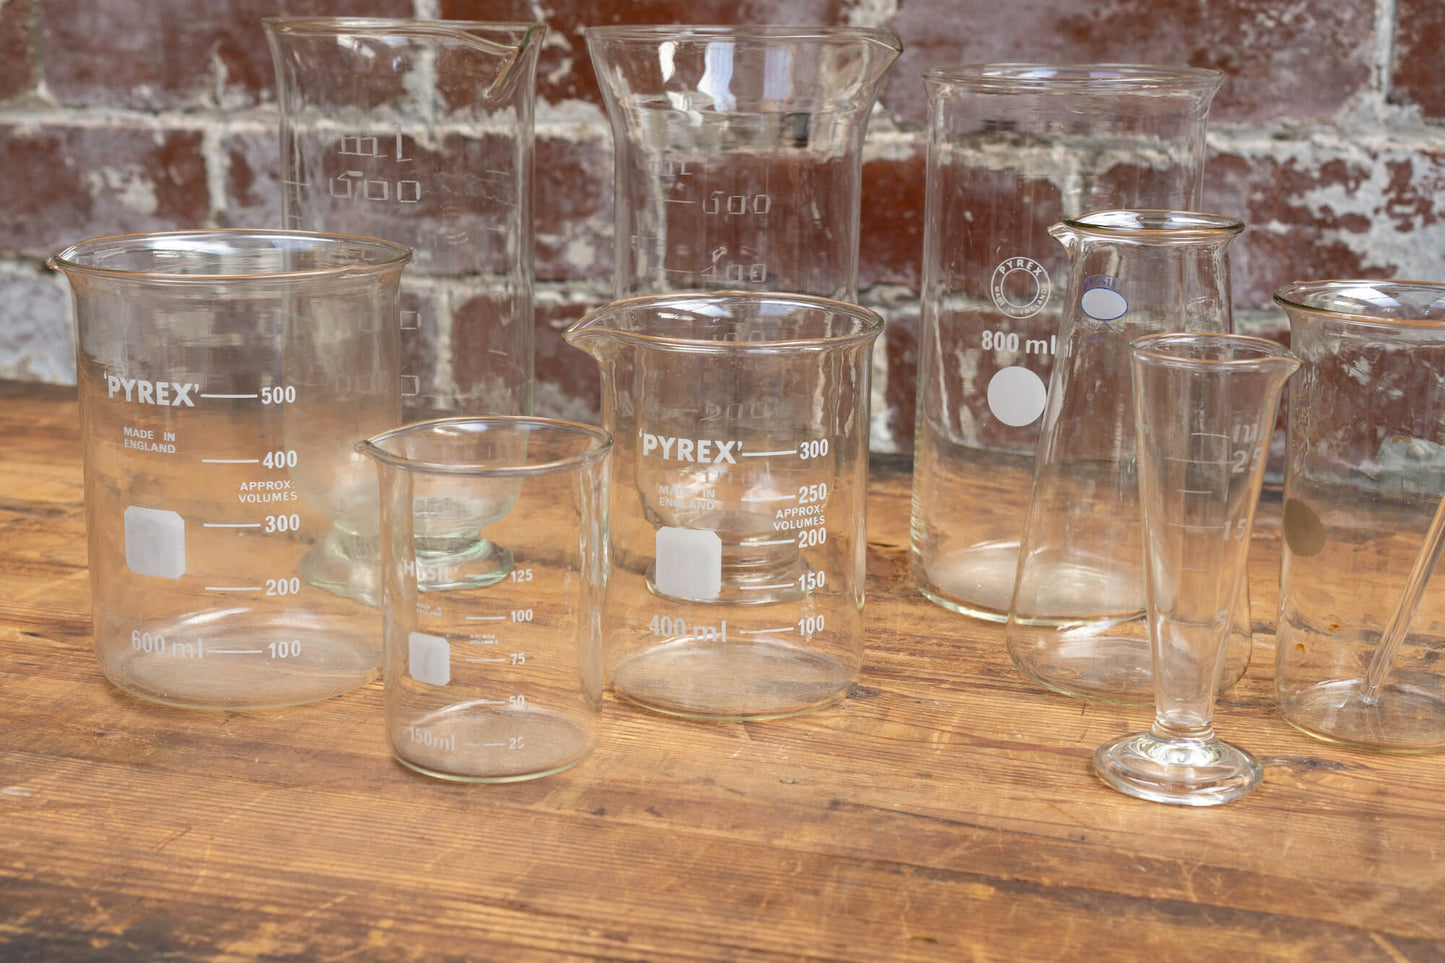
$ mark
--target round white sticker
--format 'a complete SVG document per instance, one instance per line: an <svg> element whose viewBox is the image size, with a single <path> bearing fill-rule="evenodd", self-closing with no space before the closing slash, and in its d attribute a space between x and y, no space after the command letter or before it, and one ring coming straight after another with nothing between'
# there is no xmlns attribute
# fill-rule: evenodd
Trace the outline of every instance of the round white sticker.
<svg viewBox="0 0 1445 963"><path fill-rule="evenodd" d="M987 398L990 410L999 421L1012 427L1026 426L1036 420L1044 411L1047 389L1045 383L1035 371L1019 366L1002 368L992 376L988 385Z"/></svg>

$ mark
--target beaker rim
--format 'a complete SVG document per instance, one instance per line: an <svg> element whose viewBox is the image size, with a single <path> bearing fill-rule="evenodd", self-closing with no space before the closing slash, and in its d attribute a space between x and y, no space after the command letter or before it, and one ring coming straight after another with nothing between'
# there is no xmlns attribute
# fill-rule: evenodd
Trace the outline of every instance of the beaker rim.
<svg viewBox="0 0 1445 963"><path fill-rule="evenodd" d="M525 37L537 30L546 30L546 24L535 21L483 21L440 19L419 20L406 18L358 17L340 16L334 17L294 15L261 18L263 27L289 33L329 35L339 33L428 33L440 31L452 31L460 33L486 32L519 32Z"/></svg>
<svg viewBox="0 0 1445 963"><path fill-rule="evenodd" d="M1059 223L1071 230L1092 236L1117 237L1137 234L1146 235L1152 239L1199 239L1215 236L1233 237L1245 231L1245 223L1240 219L1232 216L1206 212L1159 209L1119 209L1093 212L1077 217L1064 219Z"/></svg>
<svg viewBox="0 0 1445 963"><path fill-rule="evenodd" d="M1343 278L1293 282L1278 289L1273 296L1273 301L1291 313L1300 313L1358 325L1386 328L1416 327L1421 328L1439 328L1445 325L1445 283L1405 279ZM1402 311L1407 313L1394 315L1389 311Z"/></svg>
<svg viewBox="0 0 1445 963"><path fill-rule="evenodd" d="M1224 74L1217 69L1186 66L1127 63L1077 63L1053 64L1022 62L989 62L933 66L921 71L925 83L942 83L982 92L1010 93L1015 92L1116 92L1123 88L1133 91L1215 91L1223 84Z"/></svg>
<svg viewBox="0 0 1445 963"><path fill-rule="evenodd" d="M1129 347L1133 356L1143 361L1169 367L1209 368L1219 370L1252 370L1270 366L1283 362L1297 367L1298 361L1286 346L1278 342L1257 336L1222 332L1166 332L1146 335L1130 340ZM1181 356L1168 349L1185 346L1198 348L1254 352L1236 357Z"/></svg>
<svg viewBox="0 0 1445 963"><path fill-rule="evenodd" d="M813 40L843 40L872 39L901 51L901 41L893 31L883 28L844 25L724 24L639 25L617 24L584 27L584 36L614 41L636 41L654 44L661 40L755 39L768 41Z"/></svg>
<svg viewBox="0 0 1445 963"><path fill-rule="evenodd" d="M606 430L570 420L524 415L474 415L439 418L405 424L356 443L355 450L389 466L420 473L505 478L519 478L571 471L592 465L609 454L613 445L613 437ZM387 449L384 444L395 439L448 427L489 429L511 431L545 431L561 436L571 436L587 443L586 447L567 457L523 464L448 463L407 457Z"/></svg>
<svg viewBox="0 0 1445 963"><path fill-rule="evenodd" d="M578 337L594 334L629 344L686 351L762 353L801 349L829 350L875 339L884 330L885 322L877 312L859 305L820 296L778 292L716 290L712 291L679 291L625 298L598 307L570 326L563 334L564 340L571 344ZM672 306L699 315L708 313L702 306L725 312L727 305L737 303L763 304L767 303L814 310L847 317L856 323L856 330L819 336L764 340L733 340L690 338L667 333L661 326L655 331L630 330L608 325L598 319L640 311L653 312Z"/></svg>
<svg viewBox="0 0 1445 963"><path fill-rule="evenodd" d="M78 242L51 256L46 262L51 268L86 276L182 284L212 283L229 281L284 281L333 278L351 275L378 273L404 267L414 256L410 248L394 241L359 235L321 232L241 229L200 229L192 230L149 232L100 236ZM88 260L107 252L112 256L143 251L172 251L177 254L203 253L205 245L225 245L229 251L239 251L241 239L270 242L278 252L289 246L297 250L341 245L358 246L372 256L372 260L351 260L331 266L300 269L217 274L167 272L162 270L107 267Z"/></svg>

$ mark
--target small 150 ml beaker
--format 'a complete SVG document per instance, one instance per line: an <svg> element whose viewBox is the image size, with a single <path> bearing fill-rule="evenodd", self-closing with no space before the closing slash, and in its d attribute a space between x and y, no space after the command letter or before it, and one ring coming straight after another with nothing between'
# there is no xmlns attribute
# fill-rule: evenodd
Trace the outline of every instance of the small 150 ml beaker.
<svg viewBox="0 0 1445 963"><path fill-rule="evenodd" d="M1281 712L1294 725L1317 737L1376 749L1412 751L1445 749L1445 595L1425 543L1445 494L1445 284L1378 280L1330 280L1294 283L1274 295L1289 316L1292 348L1303 364L1290 387L1276 683ZM1394 651L1382 653L1383 639L1417 562L1434 582L1404 616L1407 632Z"/></svg>
<svg viewBox="0 0 1445 963"><path fill-rule="evenodd" d="M548 419L497 416L441 419L411 424L361 442L357 449L375 459L380 478L385 627L384 683L387 739L396 759L419 772L459 781L506 782L548 775L577 764L594 749L602 694L601 620L607 571L609 436L594 427ZM481 532L489 539L510 546L514 564L504 580L481 588L452 562L427 562L417 551L415 486L420 482L461 502L507 502L511 511L489 520Z"/></svg>
<svg viewBox="0 0 1445 963"><path fill-rule="evenodd" d="M388 238L411 246L416 258L404 284L401 325L403 414L407 421L462 414L529 414L532 410L534 253L532 203L535 66L546 30L543 24L341 18L282 17L263 20L279 86L284 225L294 229L336 231Z"/></svg>
<svg viewBox="0 0 1445 963"><path fill-rule="evenodd" d="M856 299L863 139L881 78L902 49L896 37L885 30L845 27L623 25L585 28L587 43L612 124L615 150L616 297L699 289L788 291L849 300Z"/></svg>
<svg viewBox="0 0 1445 963"><path fill-rule="evenodd" d="M1150 646L1145 618L1145 582L1129 341L1146 334L1171 332L1228 333L1232 325L1227 248L1244 226L1232 217L1192 212L1111 210L1060 223L1052 231L1070 251L1069 294L1050 385L1006 633L1009 655L1024 674L1055 691L1110 702L1147 704L1153 696ZM1252 642L1247 585L1241 586L1220 685L1232 686L1247 669Z"/></svg>
<svg viewBox="0 0 1445 963"><path fill-rule="evenodd" d="M397 310L401 274L411 255L403 245L368 238L269 231L193 231L100 238L77 243L51 260L71 282L76 307L78 384L85 455L86 506L96 654L108 679L133 694L173 705L235 709L287 705L321 699L366 683L378 672L381 646L374 608L316 589L300 575L309 557L336 538L376 541L377 489L371 466L351 449L355 440L396 425L399 419Z"/></svg>
<svg viewBox="0 0 1445 963"><path fill-rule="evenodd" d="M933 68L923 74L930 102L911 552L913 578L926 597L955 611L998 622L1006 619L1025 519L1021 504L1031 482L1047 386L1059 348L1057 337L1065 302L1067 255L1049 236L1051 224L1097 211L1140 208L1194 210L1199 208L1209 104L1223 77L1215 70L1143 65L1048 65L1003 63Z"/></svg>
<svg viewBox="0 0 1445 963"><path fill-rule="evenodd" d="M616 440L612 513L613 566L606 620L606 660L611 686L622 697L662 712L705 718L767 718L808 711L844 697L862 662L870 350L884 324L877 314L850 304L802 296L720 292L713 295L661 295L613 302L578 321L563 336L602 365L603 423Z"/></svg>

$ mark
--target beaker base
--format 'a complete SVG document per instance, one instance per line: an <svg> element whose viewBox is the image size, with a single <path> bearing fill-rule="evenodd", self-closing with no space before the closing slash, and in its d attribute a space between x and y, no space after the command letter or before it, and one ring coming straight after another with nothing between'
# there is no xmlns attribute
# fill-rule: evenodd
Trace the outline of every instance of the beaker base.
<svg viewBox="0 0 1445 963"><path fill-rule="evenodd" d="M1104 782L1120 792L1150 801L1193 806L1218 805L1238 799L1254 789L1262 779L1262 767L1249 752L1217 739L1201 740L1162 740L1148 732L1128 735L1099 747L1093 758L1094 770Z"/></svg>
<svg viewBox="0 0 1445 963"><path fill-rule="evenodd" d="M484 588L503 580L514 568L514 559L511 551L486 539L477 539L462 550L445 554L416 552L417 576L417 589L422 592L451 590L465 588Z"/></svg>
<svg viewBox="0 0 1445 963"><path fill-rule="evenodd" d="M1327 681L1293 694L1280 691L1279 696L1281 713L1287 722L1308 735L1326 741L1379 751L1409 753L1445 750L1445 699L1436 693L1393 683L1381 686L1373 704L1364 701L1360 694L1364 687L1363 679Z"/></svg>
<svg viewBox="0 0 1445 963"><path fill-rule="evenodd" d="M936 604L963 615L987 621L1000 623L1006 621L1013 594L1018 558L1019 542L1015 540L980 543L936 558L926 566L915 556L913 563L914 581L923 595Z"/></svg>
<svg viewBox="0 0 1445 963"><path fill-rule="evenodd" d="M1010 638L1009 655L1018 669L1036 683L1061 694L1109 704L1130 705L1152 705L1154 694L1152 665L1153 655L1149 639L1140 637L1094 635L1095 627L1074 631L1078 638L1068 638L1069 630L1051 633L1065 638L1051 640L1046 653L1036 652L1038 646L1020 645ZM1137 628L1142 632L1145 628L1141 623Z"/></svg>
<svg viewBox="0 0 1445 963"><path fill-rule="evenodd" d="M273 709L321 701L366 685L379 676L380 650L365 637L276 623L228 628L218 623L226 613L209 613L161 626L150 626L146 636L159 641L157 651L137 651L130 640L97 629L97 652L103 673L110 682L127 693L152 702L181 708L230 710Z"/></svg>
<svg viewBox="0 0 1445 963"><path fill-rule="evenodd" d="M654 711L688 718L722 720L758 720L785 717L817 710L843 699L858 670L826 654L760 636L743 641L684 638L667 641L622 660L611 672L612 689L620 698Z"/></svg>
<svg viewBox="0 0 1445 963"><path fill-rule="evenodd" d="M592 729L561 713L539 708L501 709L479 700L458 703L406 720L391 719L388 724L388 738L393 756L403 765L425 775L454 782L495 783L517 782L548 776L576 766L591 753L596 744Z"/></svg>

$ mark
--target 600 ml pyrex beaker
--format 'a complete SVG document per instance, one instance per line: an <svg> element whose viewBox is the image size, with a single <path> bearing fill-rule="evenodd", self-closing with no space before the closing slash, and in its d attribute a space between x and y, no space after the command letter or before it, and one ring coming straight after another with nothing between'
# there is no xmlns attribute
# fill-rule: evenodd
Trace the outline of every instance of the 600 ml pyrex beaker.
<svg viewBox="0 0 1445 963"><path fill-rule="evenodd" d="M1023 505L1032 476L1046 389L1059 348L1057 337L1065 302L1067 256L1049 236L1050 224L1091 212L1123 208L1198 209L1200 197L1208 107L1222 77L1217 71L1141 65L1077 65L988 64L930 69L924 75L930 101L911 556L914 580L929 599L965 614L1002 622L1008 612L1024 521Z"/></svg>
<svg viewBox="0 0 1445 963"><path fill-rule="evenodd" d="M502 782L547 775L577 763L593 749L602 694L601 613L606 580L609 436L595 428L556 420L500 416L442 419L410 424L365 441L358 448L376 460L381 479L385 630L385 700L387 739L396 759L421 772L455 780ZM508 503L512 510L488 521L483 534L510 547L515 563L504 580L481 588L450 562L429 563L417 551L417 482L462 502Z"/></svg>
<svg viewBox="0 0 1445 963"><path fill-rule="evenodd" d="M602 307L567 330L566 340L595 356L602 368L604 425L616 440L612 510L612 572L606 616L606 666L615 692L644 706L679 715L718 718L763 718L806 711L841 699L861 666L870 350L883 325L877 314L842 302L798 296L721 292L714 295L664 295L624 300Z"/></svg>
<svg viewBox="0 0 1445 963"><path fill-rule="evenodd" d="M416 255L404 286L401 328L404 417L409 421L452 414L530 414L532 404L534 271L532 193L534 76L537 54L546 31L542 24L296 17L264 20L276 70L280 105L284 216L286 227L379 236L409 245Z"/></svg>
<svg viewBox="0 0 1445 963"><path fill-rule="evenodd" d="M1288 721L1314 736L1372 748L1409 751L1445 748L1445 589L1436 565L1442 500L1445 496L1445 284L1378 280L1338 280L1296 283L1279 291L1275 298L1289 313L1292 348L1302 364L1290 388L1276 683L1281 712ZM1415 602L1404 598L1416 566L1428 584ZM1386 636L1398 611L1404 634L1387 647Z"/></svg>
<svg viewBox="0 0 1445 963"><path fill-rule="evenodd" d="M1227 246L1244 229L1240 221L1219 215L1163 211L1110 211L1060 223L1052 231L1070 251L1069 293L1044 415L1033 487L1024 529L1006 635L1010 657L1025 674L1056 691L1113 702L1148 703L1153 695L1150 646L1145 619L1145 583L1129 341L1145 334L1171 332L1229 332L1232 324ZM1248 591L1240 586L1221 685L1231 686L1247 669L1251 642Z"/></svg>
<svg viewBox="0 0 1445 963"><path fill-rule="evenodd" d="M326 697L368 682L378 671L381 649L376 610L313 586L301 574L306 558L336 539L375 545L378 533L376 476L353 442L398 423L396 315L400 277L410 253L402 245L366 238L281 232L198 231L103 238L82 242L53 257L74 290L95 647L101 668L113 683L137 695L174 705L226 708L290 705Z"/></svg>
<svg viewBox="0 0 1445 963"><path fill-rule="evenodd" d="M612 123L615 148L616 296L724 288L796 292L850 300L856 298L862 145L880 79L902 48L888 31L846 27L745 26L615 26L586 28L587 43Z"/></svg>

